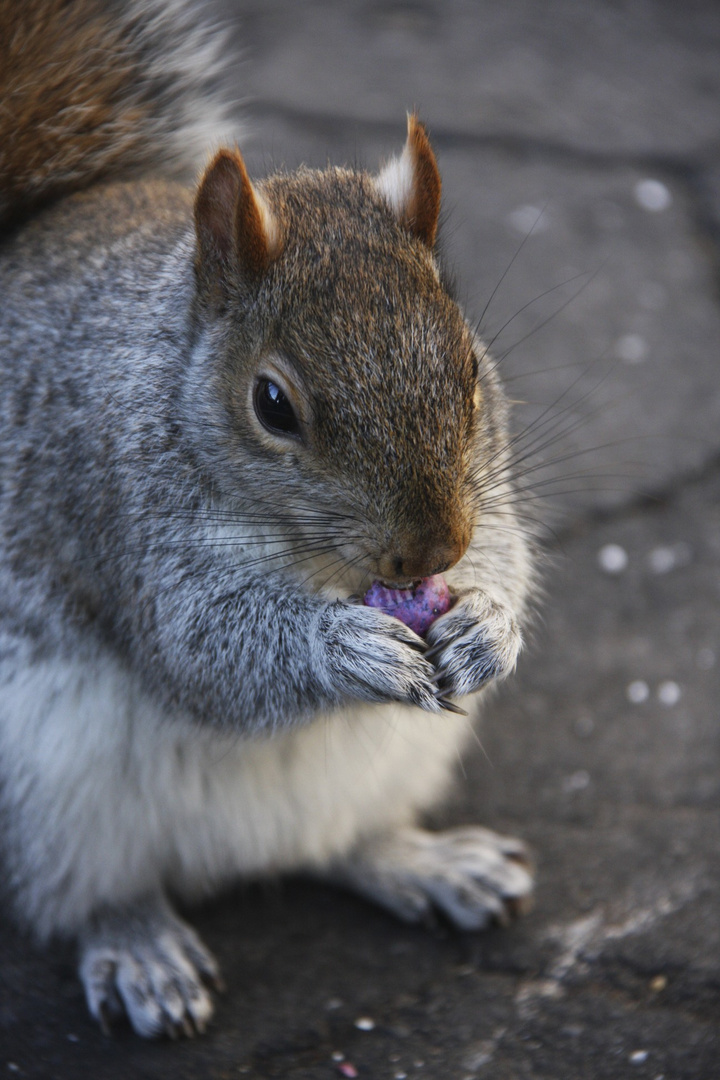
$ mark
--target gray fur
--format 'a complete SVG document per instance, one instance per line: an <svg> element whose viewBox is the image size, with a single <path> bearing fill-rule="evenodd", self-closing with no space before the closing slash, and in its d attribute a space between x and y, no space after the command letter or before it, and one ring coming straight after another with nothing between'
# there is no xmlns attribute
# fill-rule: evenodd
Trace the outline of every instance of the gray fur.
<svg viewBox="0 0 720 1080"><path fill-rule="evenodd" d="M261 282L228 274L222 302L209 303L198 286L191 194L167 180L96 186L43 213L4 244L0 256L0 760L3 842L17 913L39 936L76 935L83 945L81 971L92 1013L101 1019L123 1008L143 1036L202 1028L212 1008L200 978L216 970L204 950L167 907L167 890L192 900L237 877L299 867L338 877L394 906L388 853L395 855L423 910L436 903L461 925L481 926L529 893L532 877L517 866L518 849L480 831L430 842L403 831L444 792L470 729L466 720L442 711L442 693L470 694L514 667L531 573L528 540L512 515L512 485L506 469L506 406L491 362L442 286L433 254L398 223L395 209L365 174L331 169L272 177L260 187L282 235L282 250ZM459 600L429 633L429 647L400 623L357 602L382 560L409 539L431 550L443 529L468 525L473 535L467 552L445 576ZM254 379L269 365L295 382L305 426L300 442L267 436L249 405Z"/></svg>

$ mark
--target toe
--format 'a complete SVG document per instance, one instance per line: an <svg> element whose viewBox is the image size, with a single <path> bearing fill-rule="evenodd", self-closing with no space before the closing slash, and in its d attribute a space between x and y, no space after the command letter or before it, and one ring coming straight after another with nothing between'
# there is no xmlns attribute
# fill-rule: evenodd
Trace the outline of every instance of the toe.
<svg viewBox="0 0 720 1080"><path fill-rule="evenodd" d="M104 1033L109 1035L116 1020L123 1014L124 1010L115 985L117 966L117 955L109 949L89 950L84 958L80 970L80 974L85 990L88 1007L91 1014L99 1023Z"/></svg>
<svg viewBox="0 0 720 1080"><path fill-rule="evenodd" d="M129 1020L136 1033L147 1038L156 1038L168 1033L168 1018L154 992L151 976L146 965L139 962L131 955L127 954L120 958L117 973L117 988Z"/></svg>
<svg viewBox="0 0 720 1080"><path fill-rule="evenodd" d="M450 872L437 877L427 883L427 888L436 907L456 926L462 930L473 931L483 929L493 920L502 922L506 919L503 901L497 892L480 882L459 873Z"/></svg>

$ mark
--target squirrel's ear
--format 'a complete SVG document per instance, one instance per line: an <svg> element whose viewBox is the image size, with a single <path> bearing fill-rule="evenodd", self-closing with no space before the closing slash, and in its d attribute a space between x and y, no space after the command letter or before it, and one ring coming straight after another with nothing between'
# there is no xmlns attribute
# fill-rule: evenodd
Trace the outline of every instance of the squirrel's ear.
<svg viewBox="0 0 720 1080"><path fill-rule="evenodd" d="M375 180L377 190L389 204L401 223L429 247L434 246L440 208L441 180L435 157L426 132L416 115L409 113L407 142L401 156L390 161L382 170Z"/></svg>
<svg viewBox="0 0 720 1080"><path fill-rule="evenodd" d="M264 199L252 184L239 151L224 149L218 152L203 174L195 200L194 214L198 251L197 265L200 276L214 278L224 268L236 268L243 274L258 277L264 274L280 250L279 228Z"/></svg>

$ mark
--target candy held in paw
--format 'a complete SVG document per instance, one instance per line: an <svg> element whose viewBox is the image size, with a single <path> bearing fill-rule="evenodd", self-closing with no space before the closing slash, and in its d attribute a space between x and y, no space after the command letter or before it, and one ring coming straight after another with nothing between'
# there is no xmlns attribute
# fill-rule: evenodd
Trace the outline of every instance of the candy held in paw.
<svg viewBox="0 0 720 1080"><path fill-rule="evenodd" d="M364 604L381 610L385 613L399 619L419 636L423 636L436 619L447 612L451 605L451 596L447 583L441 574L421 580L418 584L406 589L392 589L377 581L373 582L364 597Z"/></svg>

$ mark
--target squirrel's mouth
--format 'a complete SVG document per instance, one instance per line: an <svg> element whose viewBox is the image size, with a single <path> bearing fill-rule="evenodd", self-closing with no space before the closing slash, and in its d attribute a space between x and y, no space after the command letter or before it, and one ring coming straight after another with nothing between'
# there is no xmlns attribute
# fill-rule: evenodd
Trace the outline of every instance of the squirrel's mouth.
<svg viewBox="0 0 720 1080"><path fill-rule="evenodd" d="M448 611L452 605L454 599L444 578L440 574L421 580L413 589L400 589L388 588L379 581L373 582L363 598L363 603L367 606L379 609L385 613L398 619L421 637L424 637L434 621Z"/></svg>
<svg viewBox="0 0 720 1080"><path fill-rule="evenodd" d="M380 585L388 590L409 591L418 587L423 579L417 578L415 579L401 579L394 581L383 579L378 579Z"/></svg>

